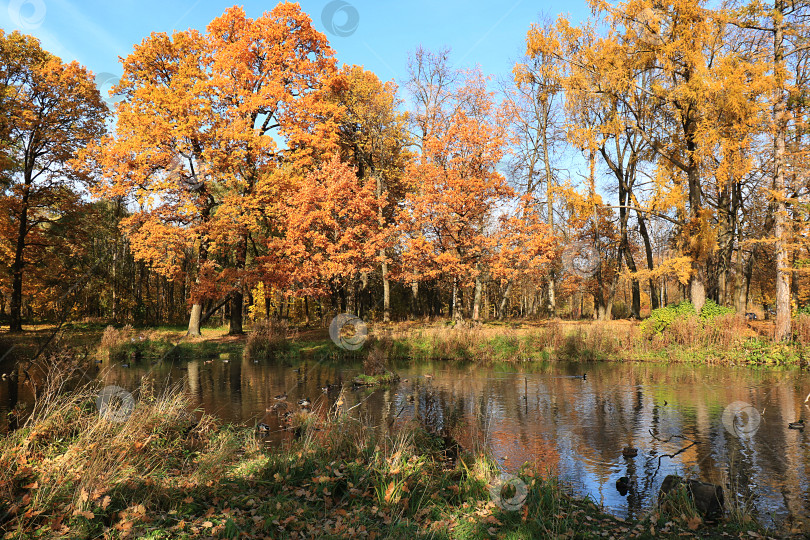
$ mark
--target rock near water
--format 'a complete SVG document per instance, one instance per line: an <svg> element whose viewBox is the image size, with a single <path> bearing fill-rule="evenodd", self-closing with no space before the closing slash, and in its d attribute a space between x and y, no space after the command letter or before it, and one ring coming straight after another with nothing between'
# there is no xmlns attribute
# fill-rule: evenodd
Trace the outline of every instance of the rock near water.
<svg viewBox="0 0 810 540"><path fill-rule="evenodd" d="M687 493L694 503L698 511L706 517L716 517L723 514L724 506L724 492L721 486L692 479L686 480L676 475L668 475L663 482L659 494L659 504L666 495L680 486L684 485Z"/></svg>

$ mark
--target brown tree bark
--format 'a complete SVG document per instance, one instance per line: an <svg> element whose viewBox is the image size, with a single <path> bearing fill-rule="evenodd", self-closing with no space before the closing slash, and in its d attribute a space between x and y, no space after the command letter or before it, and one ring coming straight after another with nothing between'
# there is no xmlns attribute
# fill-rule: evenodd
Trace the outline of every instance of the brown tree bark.
<svg viewBox="0 0 810 540"><path fill-rule="evenodd" d="M774 55L774 70L776 74L776 97L773 110L775 128L774 145L774 174L773 187L775 199L775 209L774 224L776 267L776 306L775 341L784 341L791 338L790 297L790 277L788 243L787 209L785 200L786 192L785 170L786 166L787 98L785 87L784 30L785 0L775 0L773 14L774 31L773 35Z"/></svg>
<svg viewBox="0 0 810 540"><path fill-rule="evenodd" d="M477 322L480 321L480 315L482 296L482 283L481 279L480 274L476 276L474 294L472 319Z"/></svg>
<svg viewBox="0 0 810 540"><path fill-rule="evenodd" d="M10 306L10 332L22 332L22 317L21 315L22 301L23 270L25 265L24 254L28 229L28 204L31 186L31 172L26 169L20 210L18 217L18 231L15 245L14 260L11 267L12 279L12 292Z"/></svg>
<svg viewBox="0 0 810 540"><path fill-rule="evenodd" d="M243 311L244 297L241 283L234 284L235 290L231 297L231 305L229 327L228 335L239 335L243 334ZM247 233L243 233L242 237L237 247L236 260L236 265L237 272L241 272L245 267L247 256Z"/></svg>

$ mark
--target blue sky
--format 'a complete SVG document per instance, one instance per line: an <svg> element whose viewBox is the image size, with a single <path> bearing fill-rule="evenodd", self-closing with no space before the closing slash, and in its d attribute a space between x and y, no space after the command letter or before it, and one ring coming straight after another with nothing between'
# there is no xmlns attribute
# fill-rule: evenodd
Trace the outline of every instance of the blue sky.
<svg viewBox="0 0 810 540"><path fill-rule="evenodd" d="M316 28L327 36L340 63L361 65L375 72L381 80L393 80L402 86L407 78L408 54L420 45L433 51L447 46L452 50L451 61L455 67L467 68L479 65L484 73L493 77L492 90L496 89L496 79L510 77L513 65L525 52L526 34L532 23L544 17L555 19L561 12L577 23L588 17L590 10L585 0L538 2L534 0L473 1L441 0L408 2L389 0L301 0L300 5L311 17ZM17 30L39 37L44 48L67 62L76 60L94 72L103 97L111 104L116 100L107 94L121 74L119 58L130 54L134 44L139 43L152 32L171 32L192 27L203 31L208 24L234 4L243 6L249 16L255 18L277 5L275 0L249 0L237 3L225 0L0 0L0 27L7 32ZM575 151L559 157L563 166L573 174L572 180L578 182L584 166L580 155ZM399 95L408 107L409 97L403 87Z"/></svg>
<svg viewBox="0 0 810 540"><path fill-rule="evenodd" d="M553 17L566 12L576 21L588 16L588 5L582 0L574 2L519 0L465 2L440 0L407 2L388 0L305 0L300 3L313 20L316 28L327 35L341 63L358 64L373 71L382 79L402 83L407 75L407 57L419 44L430 50L450 46L453 63L462 68L479 64L485 73L495 76L508 76L513 62L524 53L526 31L542 14ZM199 0L0 0L0 26L6 31L18 30L39 37L45 49L61 57L63 61L77 60L97 74L110 74L110 78L120 74L119 56L128 55L134 45L153 32L170 32L194 27L203 30L208 23L234 3L227 1ZM275 1L239 1L252 18L275 6Z"/></svg>

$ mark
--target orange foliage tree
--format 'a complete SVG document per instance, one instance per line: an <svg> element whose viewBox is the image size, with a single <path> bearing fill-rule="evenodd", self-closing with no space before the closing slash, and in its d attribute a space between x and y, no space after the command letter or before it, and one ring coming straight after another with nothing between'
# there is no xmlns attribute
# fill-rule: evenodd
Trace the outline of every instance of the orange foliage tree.
<svg viewBox="0 0 810 540"><path fill-rule="evenodd" d="M374 178L358 178L356 171L335 155L303 178L297 188L283 205L281 224L285 236L278 238L268 238L269 253L260 259L274 282L285 287L292 294L319 296L343 294L348 286L357 282L359 275L371 272L380 260L380 255L390 244L390 234L384 224L380 224L379 217L386 200L386 193L377 194L377 183ZM345 298L341 310L346 309Z"/></svg>
<svg viewBox="0 0 810 540"><path fill-rule="evenodd" d="M151 34L123 62L124 73L115 91L122 94L115 135L101 142L91 154L91 164L104 171L104 179L93 192L98 196L131 198L138 210L125 220L135 255L163 273L177 276L183 257L196 261L190 298L192 308L188 334L199 335L203 304L230 301L230 333L242 333L243 290L260 277L254 263L264 253L255 239L277 229L275 206L305 170L318 162L325 151L335 149L334 104L325 99L324 87L335 72L333 53L324 35L313 29L310 18L296 4L282 3L255 20L247 17L241 8L233 7L209 24L206 35L193 30L172 34Z"/></svg>
<svg viewBox="0 0 810 540"><path fill-rule="evenodd" d="M739 150L758 122L760 96L765 89L762 71L750 57L730 45L732 38L721 14L711 10L701 0L672 0L663 3L646 0L633 0L614 5L594 0L591 5L606 30L601 36L594 25L572 26L562 18L553 30L534 28L528 38L530 54L557 54L566 61L567 73L560 81L567 93L568 105L587 122L572 124L570 131L580 148L598 150L622 183L626 167L638 167L638 159L648 159L655 165L651 202L640 210L647 214L666 214L678 227L678 245L688 266L690 298L699 310L706 298L707 267L717 248L716 219L708 194L721 192L728 187L712 184L727 181L723 174L714 174L726 158L740 165ZM602 152L606 143L634 140L647 146L649 155L621 152L634 161L621 164L617 153ZM620 205L628 209L640 206L628 192Z"/></svg>
<svg viewBox="0 0 810 540"><path fill-rule="evenodd" d="M403 172L409 157L406 147L409 138L406 129L406 115L398 110L401 102L397 95L398 88L392 81L382 82L374 73L357 66L343 66L331 85L331 98L339 105L338 124L340 153L343 161L354 166L360 179L364 181L371 179L376 183L376 197L387 194L385 204L379 206L379 227L393 232L394 209L404 196ZM383 250L380 254L380 272L383 289L383 322L390 321L389 252ZM361 273L362 292L366 291L369 285L368 274Z"/></svg>
<svg viewBox="0 0 810 540"><path fill-rule="evenodd" d="M434 109L425 111L434 124L423 132L421 155L405 171L411 189L405 198L400 225L402 233L401 278L408 282L442 278L452 283L451 308L456 319L462 319L461 298L464 288L473 287L472 317L476 320L480 317L482 285L488 277L496 246L492 222L514 202L515 193L496 169L506 145L506 128L500 113L495 107L492 96L486 89L486 79L476 71L452 94L452 99L443 99L444 106L433 100ZM498 272L502 278L505 274L501 267ZM504 254L501 263L509 258Z"/></svg>
<svg viewBox="0 0 810 540"><path fill-rule="evenodd" d="M4 254L3 265L11 286L10 331L22 331L21 313L24 289L24 277L29 267L47 265L54 246L59 243L58 233L63 223L72 221L84 206L76 192L76 183L88 180L72 163L79 151L104 134L107 109L95 85L91 73L75 62L66 63L42 49L37 39L15 32L7 35L0 29L0 105L3 111L0 117L0 216L0 251Z"/></svg>
<svg viewBox="0 0 810 540"><path fill-rule="evenodd" d="M496 226L491 235L491 250L488 259L489 277L503 288L504 292L498 309L498 317L502 319L505 315L505 307L513 284L518 282L538 289L549 277L552 264L557 255L556 244L551 225L545 221L538 209L542 207L542 202L528 195L523 195L511 211L507 211L498 217Z"/></svg>

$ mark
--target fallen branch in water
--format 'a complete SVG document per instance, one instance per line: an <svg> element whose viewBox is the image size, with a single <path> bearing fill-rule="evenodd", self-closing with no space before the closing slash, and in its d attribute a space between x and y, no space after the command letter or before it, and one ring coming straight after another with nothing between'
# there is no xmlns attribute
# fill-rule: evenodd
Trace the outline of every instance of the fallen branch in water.
<svg viewBox="0 0 810 540"><path fill-rule="evenodd" d="M658 456L658 465L652 476L654 478L661 466L661 459L665 457L673 458L689 449L690 448L698 444L698 441L693 440L681 435L673 435L665 440L661 439L654 434L650 428L649 432L652 437L659 442L666 443L670 442L673 438L677 438L685 440L692 443L672 454L662 454Z"/></svg>

